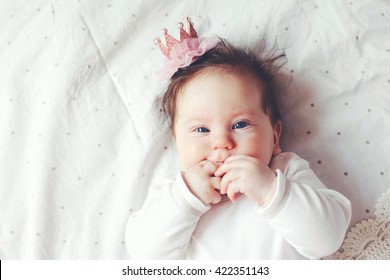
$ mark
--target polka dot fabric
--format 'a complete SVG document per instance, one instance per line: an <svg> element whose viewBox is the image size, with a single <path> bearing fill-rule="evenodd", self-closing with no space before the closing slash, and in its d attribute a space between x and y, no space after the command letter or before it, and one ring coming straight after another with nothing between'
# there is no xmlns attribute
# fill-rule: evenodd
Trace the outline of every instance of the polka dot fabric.
<svg viewBox="0 0 390 280"><path fill-rule="evenodd" d="M232 2L228 0L210 2L200 1L189 4L185 1L106 1L74 0L70 1L19 0L0 2L0 76L0 214L0 259L127 259L124 233L128 216L142 206L150 185L178 172L174 145L166 125L161 119L162 114L159 102L155 101L167 84L156 76L162 57L152 41L164 26L176 37L179 33L175 23L190 15L200 35L219 35L240 46L255 49L263 46L264 39L271 47L275 42L286 51L288 62L281 78L289 85L279 98L284 122L282 144L283 150L295 152L308 160L315 171L328 187L338 190L352 201L353 215L351 225L374 216L376 200L390 187L390 159L387 155L390 145L390 31L390 4L386 1L301 1L293 0Z"/></svg>

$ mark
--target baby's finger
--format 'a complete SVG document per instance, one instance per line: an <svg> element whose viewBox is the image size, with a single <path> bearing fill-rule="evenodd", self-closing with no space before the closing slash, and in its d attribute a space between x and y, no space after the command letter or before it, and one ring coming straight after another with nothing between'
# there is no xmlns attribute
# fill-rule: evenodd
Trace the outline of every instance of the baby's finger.
<svg viewBox="0 0 390 280"><path fill-rule="evenodd" d="M249 167L253 165L253 164L257 164L258 159L245 155L234 155L232 156L231 156L227 159L225 161L220 167L218 167L214 174L217 176L222 177L227 173L234 169L244 168L244 169Z"/></svg>
<svg viewBox="0 0 390 280"><path fill-rule="evenodd" d="M247 156L241 155L234 155L236 156L232 156L225 160L225 161L222 165L218 167L214 174L217 176L221 177L223 176L231 170L236 168L240 168L249 162L248 161L245 157Z"/></svg>
<svg viewBox="0 0 390 280"><path fill-rule="evenodd" d="M225 161L225 163L237 160L248 160L254 162L258 159L255 158L244 154L234 154L236 155L232 155L228 157Z"/></svg>
<svg viewBox="0 0 390 280"><path fill-rule="evenodd" d="M237 181L234 181L229 184L227 192L227 195L232 202L235 202L238 198L240 194L240 186L239 186Z"/></svg>
<svg viewBox="0 0 390 280"><path fill-rule="evenodd" d="M253 158L247 155L242 154L238 154L236 155L232 155L225 160L225 164L226 162L230 162L234 160L243 159L248 159L246 160Z"/></svg>
<svg viewBox="0 0 390 280"><path fill-rule="evenodd" d="M236 170L231 170L231 171L227 173L222 177L221 182L221 186L220 193L222 194L226 194L230 186L229 185L239 177L238 175L238 171Z"/></svg>
<svg viewBox="0 0 390 280"><path fill-rule="evenodd" d="M205 160L201 162L198 165L202 167L202 168L206 173L206 174L211 176L212 175L213 175L217 168L215 164L214 165L211 161Z"/></svg>
<svg viewBox="0 0 390 280"><path fill-rule="evenodd" d="M219 191L221 188L221 178L219 177L211 177L210 180L211 184L214 189Z"/></svg>
<svg viewBox="0 0 390 280"><path fill-rule="evenodd" d="M209 194L210 196L210 203L212 204L216 204L220 202L222 198L220 193L217 191L213 189L211 189Z"/></svg>
<svg viewBox="0 0 390 280"><path fill-rule="evenodd" d="M221 166L218 167L214 173L214 175L218 177L222 177L227 173L233 168L232 164L228 162L223 163Z"/></svg>

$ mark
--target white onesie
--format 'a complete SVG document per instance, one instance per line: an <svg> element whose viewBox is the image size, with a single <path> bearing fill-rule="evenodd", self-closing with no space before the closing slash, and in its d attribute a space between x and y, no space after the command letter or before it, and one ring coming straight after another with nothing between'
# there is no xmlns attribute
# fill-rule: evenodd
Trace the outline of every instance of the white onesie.
<svg viewBox="0 0 390 280"><path fill-rule="evenodd" d="M277 174L277 190L272 200L264 209L243 195L234 203L227 199L215 205L205 205L187 189L180 173L175 180L169 179L151 188L142 208L130 216L126 230L126 245L131 259L317 259L332 254L340 247L351 218L351 206L349 200L339 193L326 187L311 170L307 161L292 153L282 153L272 159L270 166Z"/></svg>

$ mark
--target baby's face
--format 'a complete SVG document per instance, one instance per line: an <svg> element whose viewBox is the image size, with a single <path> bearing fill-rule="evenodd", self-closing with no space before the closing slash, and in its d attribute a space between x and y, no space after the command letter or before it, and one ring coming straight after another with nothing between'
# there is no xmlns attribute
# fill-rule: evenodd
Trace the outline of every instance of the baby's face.
<svg viewBox="0 0 390 280"><path fill-rule="evenodd" d="M279 143L279 131L272 126L268 116L262 109L261 94L259 86L249 78L234 74L220 72L202 73L190 81L179 96L177 101L175 127L175 139L180 159L181 170L185 170L196 165L203 160L208 160L221 165L230 155L239 154L245 154L256 158L268 165L272 156L276 151L275 143Z"/></svg>

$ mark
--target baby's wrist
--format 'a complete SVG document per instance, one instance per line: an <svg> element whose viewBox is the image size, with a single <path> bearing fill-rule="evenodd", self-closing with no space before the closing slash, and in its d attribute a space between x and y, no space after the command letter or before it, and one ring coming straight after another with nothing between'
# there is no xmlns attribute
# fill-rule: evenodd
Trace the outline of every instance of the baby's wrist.
<svg viewBox="0 0 390 280"><path fill-rule="evenodd" d="M193 194L189 189L184 181L184 179L182 173L180 172L177 177L173 190L175 196L178 202L185 208L197 216L201 216L203 213L207 212L210 208L210 206L205 204L195 196Z"/></svg>
<svg viewBox="0 0 390 280"><path fill-rule="evenodd" d="M199 195L197 195L196 190L195 192L191 186L191 182L192 180L188 177L191 177L191 175L190 175L185 171L181 171L181 175L185 184L185 185L192 195L193 195L204 203L199 197Z"/></svg>
<svg viewBox="0 0 390 280"><path fill-rule="evenodd" d="M276 175L276 185L275 183L276 188L270 202L269 201L267 205L256 204L256 211L257 213L268 217L272 217L276 215L281 208L285 202L283 202L287 199L289 191L288 190L288 186L286 178L283 173L280 169L276 169L275 171Z"/></svg>
<svg viewBox="0 0 390 280"><path fill-rule="evenodd" d="M209 205L211 201L210 202L205 200L202 196L198 189L193 188L193 185L199 184L199 182L195 183L192 181L194 181L191 174L190 173L185 171L181 171L181 174L184 182L189 192L200 201L205 205Z"/></svg>
<svg viewBox="0 0 390 280"><path fill-rule="evenodd" d="M261 197L257 203L263 207L267 207L273 199L275 195L277 188L278 181L277 178L277 174L276 172L272 172L270 182L266 188L266 193L261 196Z"/></svg>

